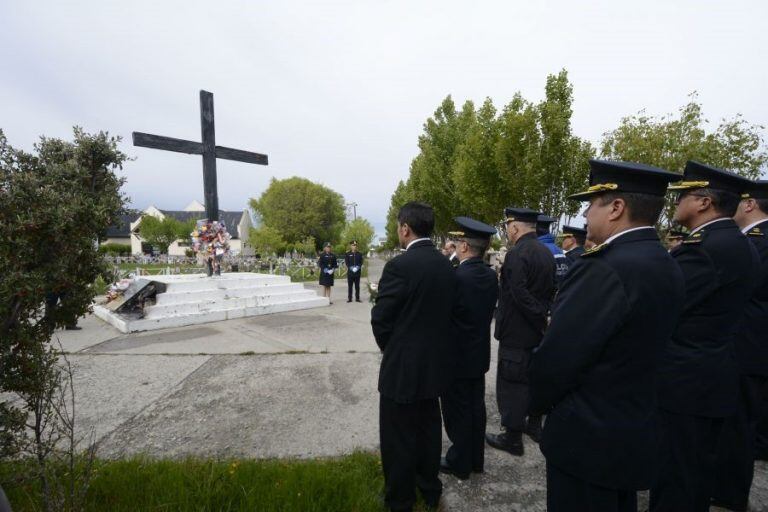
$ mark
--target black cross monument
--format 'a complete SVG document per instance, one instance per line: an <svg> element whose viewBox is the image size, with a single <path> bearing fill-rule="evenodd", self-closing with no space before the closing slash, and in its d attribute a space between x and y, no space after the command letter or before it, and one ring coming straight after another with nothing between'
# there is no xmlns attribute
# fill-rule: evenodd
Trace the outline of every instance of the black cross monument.
<svg viewBox="0 0 768 512"><path fill-rule="evenodd" d="M132 132L133 146L138 146L190 154L202 155L203 161L204 194L207 219L212 221L217 220L219 211L218 204L216 164L216 158L225 159L262 165L268 165L268 159L267 155L215 145L213 94L201 89L200 94L201 126L202 142L197 142L139 132Z"/></svg>

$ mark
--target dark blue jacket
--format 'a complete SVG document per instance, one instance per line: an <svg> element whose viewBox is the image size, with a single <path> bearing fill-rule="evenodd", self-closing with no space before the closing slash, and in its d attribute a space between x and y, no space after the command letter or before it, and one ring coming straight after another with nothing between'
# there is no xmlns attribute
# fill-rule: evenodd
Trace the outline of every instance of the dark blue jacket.
<svg viewBox="0 0 768 512"><path fill-rule="evenodd" d="M662 409L679 414L719 418L735 414L738 402L738 373L734 352L734 339L758 278L759 258L753 246L732 219L723 219L709 225L689 236L671 253L683 272L686 284L685 306L675 331L660 363L658 374L659 405ZM662 302L664 295L660 293L657 298Z"/></svg>
<svg viewBox="0 0 768 512"><path fill-rule="evenodd" d="M454 319L458 336L458 367L456 371L456 378L480 378L489 370L490 356L490 327L498 296L498 280L495 272L478 257L465 260L455 269L458 283Z"/></svg>
<svg viewBox="0 0 768 512"><path fill-rule="evenodd" d="M745 309L743 322L740 333L736 338L735 351L738 365L742 374L768 376L768 219L747 232L747 237L754 245L760 258L760 273L755 290Z"/></svg>
<svg viewBox="0 0 768 512"><path fill-rule="evenodd" d="M649 488L654 481L658 465L657 407L654 370L677 322L684 301L684 281L680 269L660 243L656 231L650 228L627 233L584 254L572 267L565 279L552 308L552 319L541 345L533 355L529 373L532 414L548 414L540 446L549 464L593 484L614 489L636 490Z"/></svg>

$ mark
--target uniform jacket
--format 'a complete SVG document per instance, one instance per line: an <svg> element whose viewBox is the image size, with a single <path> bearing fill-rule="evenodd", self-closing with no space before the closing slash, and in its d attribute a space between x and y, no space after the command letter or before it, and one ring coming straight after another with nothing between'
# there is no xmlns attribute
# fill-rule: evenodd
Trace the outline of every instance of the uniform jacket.
<svg viewBox="0 0 768 512"><path fill-rule="evenodd" d="M379 376L378 389L381 394L399 403L410 403L414 401L439 397L452 380L456 362L456 337L452 317L456 292L456 274L448 259L440 253L430 241L420 241L411 246L406 252L390 260L384 267L379 284L377 300L372 310L371 319L374 337L383 354Z"/></svg>
<svg viewBox="0 0 768 512"><path fill-rule="evenodd" d="M660 363L658 375L660 407L674 413L710 417L725 417L735 413L738 400L738 375L733 349L734 336L738 328L757 279L758 257L754 247L731 219L724 219L709 225L689 236L671 254L682 270L686 283L685 305L678 325Z"/></svg>
<svg viewBox="0 0 768 512"><path fill-rule="evenodd" d="M349 273L348 275L358 275L362 272L363 258L364 260L362 253L358 251L348 251L345 255L345 264L348 269ZM358 270L355 272L351 271L352 267L358 267Z"/></svg>
<svg viewBox="0 0 768 512"><path fill-rule="evenodd" d="M755 290L744 311L744 318L740 333L736 338L735 351L737 360L741 373L748 375L757 375L768 376L768 219L747 231L747 237L757 250L760 260L759 276Z"/></svg>
<svg viewBox="0 0 768 512"><path fill-rule="evenodd" d="M552 253L536 239L535 233L529 233L520 238L513 247L508 250L501 271L499 301L496 318L495 337L499 340L501 354L507 348L518 349L536 347L541 340L545 328L554 291L555 264Z"/></svg>
<svg viewBox="0 0 768 512"><path fill-rule="evenodd" d="M537 239L550 250L553 255L555 262L555 288L558 289L570 266L570 263L561 248L556 245L554 241L554 237L548 233L544 235L538 236Z"/></svg>
<svg viewBox="0 0 768 512"><path fill-rule="evenodd" d="M531 396L530 410L532 414L548 414L540 447L549 463L590 483L614 489L647 489L652 485L657 468L657 410L654 373L658 360L675 327L684 299L684 283L682 272L661 244L655 230L649 228L625 233L611 242L585 254L571 268L553 306L551 323L539 348L534 352L529 372Z"/></svg>
<svg viewBox="0 0 768 512"><path fill-rule="evenodd" d="M456 371L456 378L480 378L489 370L490 354L490 327L498 295L498 281L495 272L478 257L464 260L455 271L458 283L454 316L458 335L458 365Z"/></svg>
<svg viewBox="0 0 768 512"><path fill-rule="evenodd" d="M578 260L582 254L584 254L585 250L583 246L577 246L572 249L564 253L565 255L570 261L572 263Z"/></svg>
<svg viewBox="0 0 768 512"><path fill-rule="evenodd" d="M330 269L334 269L338 267L337 256L333 253L326 254L324 251L319 257L318 262L318 266L321 270Z"/></svg>

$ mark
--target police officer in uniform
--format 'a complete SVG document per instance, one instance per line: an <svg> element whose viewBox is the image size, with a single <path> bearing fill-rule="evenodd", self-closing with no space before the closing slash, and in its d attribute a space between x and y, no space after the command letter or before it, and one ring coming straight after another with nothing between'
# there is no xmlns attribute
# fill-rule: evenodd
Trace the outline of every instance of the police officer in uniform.
<svg viewBox="0 0 768 512"><path fill-rule="evenodd" d="M350 250L345 255L345 264L348 270L347 276L348 288L348 298L347 303L352 302L352 298L353 284L355 291L355 298L356 302L361 302L360 297L360 280L362 271L363 259L363 255L358 250L358 245L356 240L353 240L350 244Z"/></svg>
<svg viewBox="0 0 768 512"><path fill-rule="evenodd" d="M498 407L503 431L499 434L485 434L489 445L517 456L525 454L521 435L525 432L537 441L541 431L541 416L528 416L529 389L528 380L528 367L532 350L540 343L545 329L554 292L555 274L554 260L551 251L536 239L536 229L538 212L523 208L506 208L504 223L508 239L513 245L506 254L500 277L500 288L494 335L499 342L496 390Z"/></svg>
<svg viewBox="0 0 768 512"><path fill-rule="evenodd" d="M748 183L742 191L741 198L734 220L756 249L760 258L760 271L757 285L745 309L743 322L735 339L735 353L740 375L740 394L737 414L726 419L720 441L716 466L717 475L712 492L713 504L736 511L746 511L754 472L755 447L758 423L764 413L765 404L763 394L768 384L768 181Z"/></svg>
<svg viewBox="0 0 768 512"><path fill-rule="evenodd" d="M563 239L561 245L564 253L569 262L569 266L573 264L585 251L584 246L587 234L587 230L584 228L575 227L566 225L562 227Z"/></svg>
<svg viewBox="0 0 768 512"><path fill-rule="evenodd" d="M736 362L733 354L734 338L758 278L759 262L755 249L733 220L746 179L732 173L690 160L686 165L683 181L669 187L677 193L674 220L691 232L671 254L683 272L686 283L685 305L674 333L660 361L657 382L663 445L659 477L650 494L650 510L654 512L709 511L716 447L725 419L737 412L739 380Z"/></svg>
<svg viewBox="0 0 768 512"><path fill-rule="evenodd" d="M455 330L451 321L456 293L456 274L450 263L436 248L430 239L434 226L434 211L425 203L411 202L400 208L398 215L398 238L405 252L386 263L380 280L377 299L371 313L371 323L376 343L383 352L378 383L380 398L379 422L382 465L385 483L385 505L393 511L411 511L416 498L415 489L419 489L427 505L433 507L439 506L442 489L439 473L442 446L441 439L442 434L439 398L452 382L457 362Z"/></svg>
<svg viewBox="0 0 768 512"><path fill-rule="evenodd" d="M537 234L538 240L552 252L555 261L556 269L556 284L558 287L568 270L569 266L569 262L566 257L563 250L555 244L555 240L550 231L550 225L556 221L556 218L541 214L537 218Z"/></svg>
<svg viewBox="0 0 768 512"><path fill-rule="evenodd" d="M489 370L490 356L490 327L498 295L498 283L495 271L484 263L483 257L488 248L491 237L497 232L494 227L467 217L456 217L455 221L459 231L450 232L456 239L456 253L461 262L455 272L458 282L454 320L458 336L458 365L455 372L455 379L446 393L442 395L441 400L445 429L452 443L441 463L441 471L455 475L460 479L467 479L471 472L482 472L484 465L484 439L486 424L485 391L485 373Z"/></svg>
<svg viewBox="0 0 768 512"><path fill-rule="evenodd" d="M331 297L331 290L334 284L334 270L338 267L338 263L336 255L332 253L332 248L330 242L326 242L324 245L323 251L318 259L318 266L320 270L319 283L323 288L323 296L329 298L329 303L332 304Z"/></svg>
<svg viewBox="0 0 768 512"><path fill-rule="evenodd" d="M548 414L540 445L547 462L547 511L637 512L637 490L650 488L657 467L656 396L654 372L659 357L676 324L683 303L684 285L682 273L661 243L654 227L663 208L667 185L680 176L660 169L636 163L590 160L590 188L570 198L591 202L585 213L588 222L589 238L599 245L581 255L566 276L552 309L552 320L540 346L533 354L530 372L531 414Z"/></svg>

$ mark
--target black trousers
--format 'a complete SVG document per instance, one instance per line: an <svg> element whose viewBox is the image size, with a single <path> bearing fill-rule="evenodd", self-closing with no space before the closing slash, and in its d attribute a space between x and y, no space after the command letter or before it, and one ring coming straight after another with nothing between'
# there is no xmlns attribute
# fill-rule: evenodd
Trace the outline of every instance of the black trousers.
<svg viewBox="0 0 768 512"><path fill-rule="evenodd" d="M548 462L546 466L547 478L547 512L637 512L637 492L633 490L617 490L599 486L580 479L559 469Z"/></svg>
<svg viewBox="0 0 768 512"><path fill-rule="evenodd" d="M452 443L446 454L447 461L457 472L469 474L472 470L478 472L483 471L484 461L485 435L486 425L485 390L485 377L469 379L456 379L441 399L443 418L445 427L448 437Z"/></svg>
<svg viewBox="0 0 768 512"><path fill-rule="evenodd" d="M763 390L768 378L761 376L741 375L740 382L739 409L737 414L724 420L723 426L717 449L717 459L715 467L715 477L711 491L711 497L735 510L747 510L749 494L754 474L755 445L757 425L763 405Z"/></svg>
<svg viewBox="0 0 768 512"><path fill-rule="evenodd" d="M353 286L354 284L355 292L355 296L356 300L360 300L360 273L354 275L350 274L347 275L348 289L348 299L352 301L352 296Z"/></svg>
<svg viewBox="0 0 768 512"><path fill-rule="evenodd" d="M659 413L661 429L661 452L659 473L657 481L650 491L650 512L708 512L710 505L710 491L713 487L717 445L724 422L724 418L713 418L676 414L661 409Z"/></svg>
<svg viewBox="0 0 768 512"><path fill-rule="evenodd" d="M440 462L442 439L442 430L439 400L436 398L405 404L398 403L380 394L380 412L379 417L382 464L385 481L385 505L392 510L408 510L416 502L415 487L419 489L426 503L434 505L438 502L442 492L442 484L438 476Z"/></svg>
<svg viewBox="0 0 768 512"><path fill-rule="evenodd" d="M766 382L761 393L761 403L759 409L759 416L757 420L756 431L756 450L755 457L762 460L768 460L768 382Z"/></svg>
<svg viewBox="0 0 768 512"><path fill-rule="evenodd" d="M532 349L512 349L506 348L499 351L496 387L498 409L501 417L501 424L508 431L521 432L525 430L529 399L528 368L531 356Z"/></svg>

